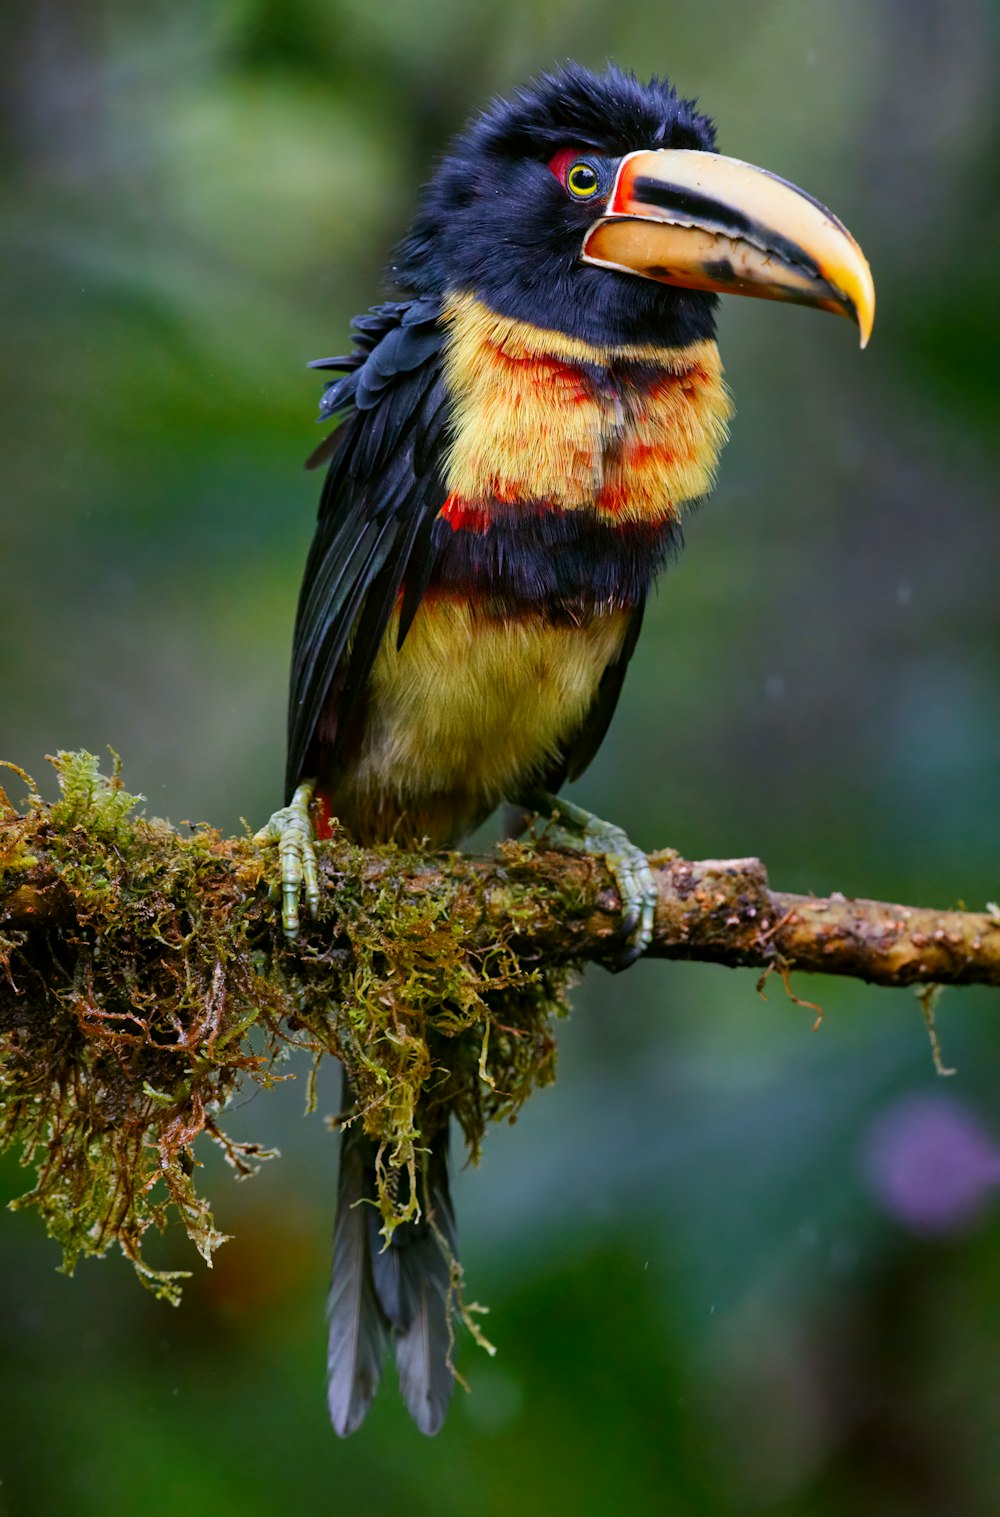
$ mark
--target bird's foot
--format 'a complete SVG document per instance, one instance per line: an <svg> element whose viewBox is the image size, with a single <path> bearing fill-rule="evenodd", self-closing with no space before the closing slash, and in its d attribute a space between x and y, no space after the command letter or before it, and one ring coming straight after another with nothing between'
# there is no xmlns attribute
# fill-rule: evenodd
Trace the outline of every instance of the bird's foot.
<svg viewBox="0 0 1000 1517"><path fill-rule="evenodd" d="M610 965L616 971L628 967L644 953L652 938L658 892L655 878L647 857L629 838L623 829L560 797L541 792L530 797L530 803L542 817L553 817L545 835L561 845L603 858L614 879L621 899L623 912L622 933L625 943Z"/></svg>
<svg viewBox="0 0 1000 1517"><path fill-rule="evenodd" d="M310 781L298 785L288 806L279 809L255 835L253 841L261 846L277 843L279 857L281 912L283 930L288 941L296 940L299 929L299 899L303 890L310 915L315 919L319 908L319 878L315 847L315 834L310 813L314 787ZM276 898L280 887L272 886L272 896Z"/></svg>

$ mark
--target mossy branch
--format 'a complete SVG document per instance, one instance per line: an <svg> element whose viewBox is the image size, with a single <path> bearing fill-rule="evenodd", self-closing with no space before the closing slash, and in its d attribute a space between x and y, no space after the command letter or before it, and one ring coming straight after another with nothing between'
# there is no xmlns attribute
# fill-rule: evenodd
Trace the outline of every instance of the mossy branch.
<svg viewBox="0 0 1000 1517"><path fill-rule="evenodd" d="M284 943L268 888L275 861L245 838L225 840L208 827L182 837L166 823L134 815L137 801L88 754L62 754L55 760L61 797L49 806L25 774L29 803L19 813L0 789L0 1149L14 1145L39 1172L34 1189L17 1204L34 1204L63 1248L66 1267L117 1242L157 1292L175 1300L177 1277L152 1270L141 1257L142 1236L176 1211L206 1260L221 1240L195 1184L194 1140L203 1131L219 1143L238 1174L250 1173L266 1151L227 1139L217 1119L240 1082L274 1083L292 1046L341 1057L358 1093L361 1121L380 1145L382 1211L387 1231L400 1219L396 1199L399 1171L420 1161L420 1131L451 1112L475 1156L489 1121L512 1117L535 1087L553 1079L555 1056L553 1020L564 1013L570 977L587 960L610 962L617 944L618 902L609 874L593 859L510 842L489 859L362 849L339 837L322 847L323 904L294 949ZM763 865L755 859L690 862L666 852L652 857L660 892L651 956L694 959L781 972L822 970L885 985L1000 984L1000 912L935 911L834 896L823 900L771 891Z"/></svg>

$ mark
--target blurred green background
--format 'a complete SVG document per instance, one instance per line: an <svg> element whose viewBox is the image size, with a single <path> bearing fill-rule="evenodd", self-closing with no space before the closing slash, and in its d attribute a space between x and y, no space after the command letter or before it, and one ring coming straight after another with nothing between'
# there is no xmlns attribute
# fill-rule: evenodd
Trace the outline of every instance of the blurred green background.
<svg viewBox="0 0 1000 1517"><path fill-rule="evenodd" d="M235 827L267 818L281 791L285 686L294 605L319 483L299 466L317 439L309 358L343 350L348 317L382 295L381 269L446 138L484 98L567 56L665 72L718 119L721 148L796 181L834 207L866 247L880 294L873 344L862 357L848 324L754 301L725 306L720 341L739 409L717 491L653 606L611 735L576 794L648 846L674 844L694 856L760 853L779 887L980 906L998 891L997 517L995 509L998 207L997 9L982 0L526 0L484 7L467 0L33 0L1 10L3 333L0 753L51 784L41 756L60 747L115 745L153 813ZM914 997L830 981L795 981L827 1014L820 1033L773 980L761 1001L751 973L659 964L585 980L562 1038L561 1083L490 1141L481 1169L458 1175L457 1196L469 1287L489 1307L494 1362L465 1342L459 1363L471 1382L435 1443L420 1439L388 1383L362 1433L341 1445L325 1424L323 1312L335 1171L333 1142L318 1118L304 1119L302 1080L237 1106L230 1127L281 1147L283 1157L237 1188L213 1153L203 1155L221 1226L235 1235L207 1273L177 1234L150 1245L156 1262L195 1270L179 1311L153 1302L117 1257L67 1280L32 1214L0 1214L0 1510L5 1516L393 1511L424 1517L557 1512L885 1517L1000 1512L999 1241L996 996L952 992L938 1014L952 1081L936 1079ZM6 1198L28 1181L11 1162L0 1171ZM320 1110L338 1105L328 1073Z"/></svg>

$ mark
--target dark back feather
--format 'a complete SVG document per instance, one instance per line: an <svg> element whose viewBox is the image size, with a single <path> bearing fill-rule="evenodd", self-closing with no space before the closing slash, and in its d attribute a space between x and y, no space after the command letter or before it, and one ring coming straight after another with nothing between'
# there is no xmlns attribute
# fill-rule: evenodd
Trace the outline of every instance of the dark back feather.
<svg viewBox="0 0 1000 1517"><path fill-rule="evenodd" d="M416 546L429 540L429 530L446 497L441 468L449 404L440 366L443 336L436 299L382 304L354 322L355 351L343 357L319 360L314 367L344 371L326 388L320 408L321 420L348 411L336 432L315 451L310 462L328 461L317 526L301 590L294 639L288 726L287 796L301 779L314 773L317 730L322 720L324 741L336 745L338 734L348 732L404 581ZM423 593L431 567L422 549L417 580ZM410 592L407 598L407 627L420 600Z"/></svg>

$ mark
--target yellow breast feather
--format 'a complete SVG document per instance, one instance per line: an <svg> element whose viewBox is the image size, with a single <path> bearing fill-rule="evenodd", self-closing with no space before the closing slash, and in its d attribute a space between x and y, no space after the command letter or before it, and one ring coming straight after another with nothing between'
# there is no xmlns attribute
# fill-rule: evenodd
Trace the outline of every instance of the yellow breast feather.
<svg viewBox="0 0 1000 1517"><path fill-rule="evenodd" d="M539 502L564 511L589 505L623 523L677 518L684 503L709 491L732 411L715 342L704 339L680 349L641 345L598 346L492 312L471 294L452 296L443 313L450 332L444 367L454 409L446 476L450 497L470 502ZM629 364L644 366L642 385L626 377ZM594 377L614 370L606 384Z"/></svg>
<svg viewBox="0 0 1000 1517"><path fill-rule="evenodd" d="M550 622L542 614L506 619L489 616L474 605L450 597L430 595L421 606L401 651L396 649L396 619L390 624L371 675L371 695L363 746L349 778L349 796L333 794L332 804L349 824L362 811L370 828L372 814L406 816L406 831L434 836L437 810L447 822L438 841L455 836L457 817L463 826L472 825L504 799L516 795L528 776L540 777L587 714L604 671L618 653L628 628L628 610L596 617L586 626Z"/></svg>

